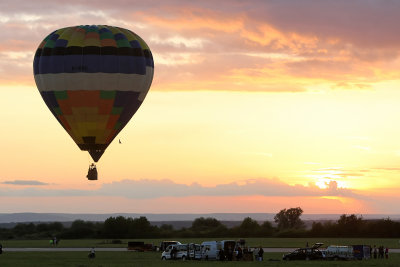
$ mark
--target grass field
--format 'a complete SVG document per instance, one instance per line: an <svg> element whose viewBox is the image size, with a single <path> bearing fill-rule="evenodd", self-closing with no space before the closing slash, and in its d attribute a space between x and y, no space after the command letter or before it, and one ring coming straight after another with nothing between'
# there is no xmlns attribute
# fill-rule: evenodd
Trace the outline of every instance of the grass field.
<svg viewBox="0 0 400 267"><path fill-rule="evenodd" d="M329 245L352 245L359 244L383 246L391 248L400 248L399 239L390 239L342 238L246 238L246 242L248 246L253 247L263 246L264 247L280 247L285 248L304 247L307 242L311 245L317 242L321 242L325 244L324 248ZM77 240L61 240L58 247L75 247L79 248L86 247L127 247L127 241L143 241L146 243L151 243L158 246L163 239L123 239L121 244L113 244L111 240L87 239ZM4 248L10 247L17 248L40 248L51 247L48 240L0 240ZM189 239L181 238L171 238L170 240L177 240L183 243L200 243L204 241L215 240L215 238ZM222 240L224 239L229 240L234 238L218 238L217 240Z"/></svg>
<svg viewBox="0 0 400 267"><path fill-rule="evenodd" d="M89 259L86 252L8 252L0 255L0 267L41 267L45 266L70 267L107 267L138 266L148 267L157 266L219 266L228 267L233 266L237 267L258 266L283 266L287 267L304 266L310 267L323 266L347 266L351 267L372 266L400 266L400 254L391 254L389 259L376 259L356 261L280 261L282 253L265 253L265 260L262 262L234 262L188 261L168 261L162 262L160 258L160 253L152 252L130 252L96 252L96 259ZM273 259L273 261L268 260Z"/></svg>

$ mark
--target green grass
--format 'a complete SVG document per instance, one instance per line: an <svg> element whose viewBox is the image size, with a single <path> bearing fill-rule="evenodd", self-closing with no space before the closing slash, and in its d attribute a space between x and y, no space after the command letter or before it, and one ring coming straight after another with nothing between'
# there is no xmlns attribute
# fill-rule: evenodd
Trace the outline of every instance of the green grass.
<svg viewBox="0 0 400 267"><path fill-rule="evenodd" d="M285 248L304 247L307 242L311 245L317 242L321 242L325 244L323 247L330 245L352 245L359 244L383 246L391 248L400 248L399 239L379 239L357 238L245 238L246 242L248 246L253 247L263 246L264 247L280 247ZM75 247L79 248L86 247L119 247L126 248L128 241L142 241L159 246L160 242L166 239L121 239L122 244L113 244L111 239L74 239L70 240L66 239L61 241L57 247L63 248L68 247ZM51 247L48 240L5 240L1 242L3 247L26 248L26 247L33 248L42 248ZM235 238L217 238L219 239L211 238L170 238L166 240L177 240L183 243L200 243L204 241L215 240L231 239L235 240Z"/></svg>
<svg viewBox="0 0 400 267"><path fill-rule="evenodd" d="M70 267L99 267L142 266L148 267L157 266L200 266L204 267L209 266L221 266L225 267L236 266L241 266L245 267L250 266L278 266L293 267L297 266L301 267L334 266L347 266L351 267L372 266L399 266L400 258L400 254L391 254L389 260L381 259L357 261L290 261L288 262L280 260L283 253L265 253L265 258L264 262L230 262L184 261L170 261L162 262L160 258L161 253L149 252L96 252L96 259L89 259L86 252L7 252L0 255L0 267L41 267L45 266ZM273 259L277 261L267 261Z"/></svg>

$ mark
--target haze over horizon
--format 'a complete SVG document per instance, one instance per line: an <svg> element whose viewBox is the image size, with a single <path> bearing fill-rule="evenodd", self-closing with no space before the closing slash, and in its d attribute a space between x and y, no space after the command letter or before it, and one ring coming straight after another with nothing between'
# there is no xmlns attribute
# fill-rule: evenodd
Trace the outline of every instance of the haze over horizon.
<svg viewBox="0 0 400 267"><path fill-rule="evenodd" d="M398 33L400 2L371 0L367 1L258 0L242 1L187 1L179 0L157 1L86 1L72 0L67 2L6 0L0 3L0 119L2 123L0 162L0 213L34 212L43 213L277 213L280 209L300 206L305 213L340 214L400 214L399 202L400 148L400 37ZM99 181L86 181L87 166L92 162L86 152L82 152L49 112L34 82L32 64L35 51L45 36L58 28L87 24L120 26L132 30L144 39L152 51L155 67L153 83L143 104L133 118L117 137L123 143L113 142L98 163Z"/></svg>

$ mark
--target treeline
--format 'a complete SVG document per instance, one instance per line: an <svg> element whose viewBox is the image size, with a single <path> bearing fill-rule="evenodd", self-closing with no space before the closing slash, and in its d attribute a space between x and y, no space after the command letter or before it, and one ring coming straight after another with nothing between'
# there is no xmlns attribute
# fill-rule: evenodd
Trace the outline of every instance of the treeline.
<svg viewBox="0 0 400 267"><path fill-rule="evenodd" d="M0 239L43 239L57 237L57 239L102 238L112 239L145 238L217 238L230 237L234 238L259 237L384 237L388 237L395 238L400 237L400 222L393 221L388 218L380 220L364 220L361 216L351 215L342 215L338 221L334 221L322 223L318 222L313 223L311 229L305 229L303 222L296 216L291 219L278 213L275 217L276 226L273 226L271 222L267 221L261 224L250 218L245 218L239 226L228 228L219 221L214 218L198 218L194 220L190 228L174 229L172 225L165 224L159 227L151 224L146 217L135 218L115 217L111 217L102 222L91 222L79 220L74 221L69 228L58 222L33 224L35 223L20 223L11 229L0 228ZM291 209L285 211L283 215Z"/></svg>
<svg viewBox="0 0 400 267"><path fill-rule="evenodd" d="M317 222L313 222L311 230L307 231L307 236L312 237L368 237L375 238L373 237L388 238L395 238L400 237L400 222L396 221L393 221L389 218L378 220L364 220L361 216L359 217L353 214L354 215L342 215L337 222L327 222L323 223Z"/></svg>

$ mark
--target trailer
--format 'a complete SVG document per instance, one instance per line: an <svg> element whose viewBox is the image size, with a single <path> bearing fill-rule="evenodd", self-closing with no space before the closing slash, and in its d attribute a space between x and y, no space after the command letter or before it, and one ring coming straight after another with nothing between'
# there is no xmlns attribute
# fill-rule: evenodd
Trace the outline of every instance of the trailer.
<svg viewBox="0 0 400 267"><path fill-rule="evenodd" d="M353 246L346 246L330 245L324 250L323 251L323 257L328 260L347 260L354 259L354 253Z"/></svg>
<svg viewBox="0 0 400 267"><path fill-rule="evenodd" d="M353 249L354 257L359 260L368 259L372 258L371 257L371 246L367 245L353 245Z"/></svg>

